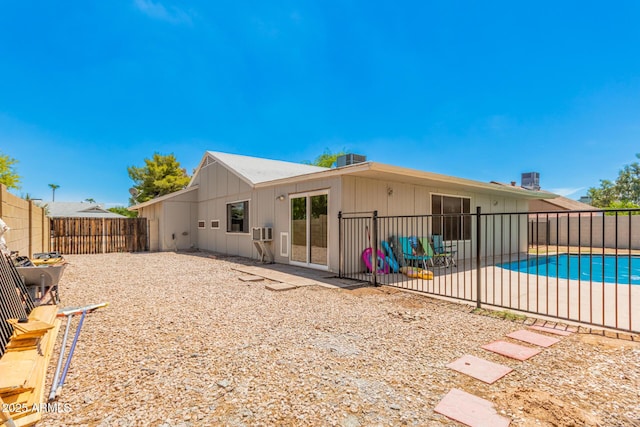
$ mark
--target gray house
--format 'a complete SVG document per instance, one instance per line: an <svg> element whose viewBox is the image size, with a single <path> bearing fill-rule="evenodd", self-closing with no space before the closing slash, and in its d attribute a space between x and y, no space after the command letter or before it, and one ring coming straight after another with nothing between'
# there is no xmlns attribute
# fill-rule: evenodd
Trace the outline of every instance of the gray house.
<svg viewBox="0 0 640 427"><path fill-rule="evenodd" d="M109 211L101 205L97 203L83 202L40 202L39 206L47 208L47 216L52 218L63 217L90 218L125 218L125 216Z"/></svg>
<svg viewBox="0 0 640 427"><path fill-rule="evenodd" d="M550 193L530 191L520 188L487 183L373 162L361 162L330 169L302 164L208 151L204 155L189 184L185 189L130 207L150 222L150 249L159 251L195 248L257 259L261 253L254 240L264 240L275 262L303 266L337 272L339 264L338 212L378 211L380 216L452 213L472 213L479 205L483 212L528 212L530 200L557 197ZM454 236L455 240L465 244L466 236Z"/></svg>

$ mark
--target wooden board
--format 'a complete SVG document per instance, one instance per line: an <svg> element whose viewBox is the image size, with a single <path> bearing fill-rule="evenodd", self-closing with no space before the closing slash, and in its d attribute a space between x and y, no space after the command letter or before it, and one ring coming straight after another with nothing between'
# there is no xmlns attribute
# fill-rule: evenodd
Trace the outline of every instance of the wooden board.
<svg viewBox="0 0 640 427"><path fill-rule="evenodd" d="M30 350L27 351L6 353L0 361L0 395L11 393L11 394L27 390L29 390L28 383L35 368L37 355L36 351Z"/></svg>
<svg viewBox="0 0 640 427"><path fill-rule="evenodd" d="M39 320L48 323L52 324L57 315L58 311L58 306L54 305L41 305L34 308L28 316L30 320Z"/></svg>
<svg viewBox="0 0 640 427"><path fill-rule="evenodd" d="M14 331L11 339L18 338L18 339L35 338L42 337L49 329L53 328L53 324L45 322L38 320L30 320L25 323L19 323L17 319L7 319L7 322L13 326Z"/></svg>
<svg viewBox="0 0 640 427"><path fill-rule="evenodd" d="M12 338L7 345L6 351L18 351L30 349L36 349L40 341L40 338L34 338L20 339Z"/></svg>

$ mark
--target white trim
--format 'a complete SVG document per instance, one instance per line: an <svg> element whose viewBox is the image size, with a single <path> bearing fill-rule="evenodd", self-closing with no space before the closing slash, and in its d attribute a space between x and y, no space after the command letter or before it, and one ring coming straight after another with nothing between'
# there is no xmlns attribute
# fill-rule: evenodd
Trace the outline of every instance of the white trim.
<svg viewBox="0 0 640 427"><path fill-rule="evenodd" d="M164 195L133 206L126 208L131 211L137 210L166 200L198 189L198 185L194 185L178 191Z"/></svg>
<svg viewBox="0 0 640 427"><path fill-rule="evenodd" d="M287 232L281 232L280 235L280 256L287 258L289 257L289 233Z"/></svg>
<svg viewBox="0 0 640 427"><path fill-rule="evenodd" d="M289 257L289 264L299 266L321 270L329 271L330 255L330 244L329 240L331 235L330 231L332 222L329 214L331 211L331 205L330 188L323 189L315 190L305 192L295 193L290 193L288 196L288 226L291 233L291 200L294 198L300 198L305 197L308 201L312 196L327 195L327 244L326 265L322 264L316 264L311 262L308 251L310 244L311 235L310 230L310 215L311 204L307 203L307 210L306 247L307 251L306 256L307 262L294 261ZM292 254L292 239L289 239L289 254Z"/></svg>
<svg viewBox="0 0 640 427"><path fill-rule="evenodd" d="M214 219L216 220L210 220L210 228L213 229L220 229L220 220L218 219ZM218 223L217 226L214 227L213 223L216 222Z"/></svg>
<svg viewBox="0 0 640 427"><path fill-rule="evenodd" d="M225 202L225 231L227 235L243 236L244 235L251 236L251 229L250 212L251 208L249 204L251 201L250 197L249 199L245 199L228 202ZM244 203L244 201L248 203L246 212L245 213L247 222L247 226L248 232L238 231L234 232L228 230L228 220L229 222L228 213L228 205L238 203Z"/></svg>

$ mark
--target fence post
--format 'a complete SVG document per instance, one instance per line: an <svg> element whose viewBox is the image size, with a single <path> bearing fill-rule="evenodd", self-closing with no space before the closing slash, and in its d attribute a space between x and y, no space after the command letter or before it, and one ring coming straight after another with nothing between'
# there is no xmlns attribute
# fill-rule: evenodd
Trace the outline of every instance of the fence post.
<svg viewBox="0 0 640 427"><path fill-rule="evenodd" d="M33 215L33 210L34 204L32 200L29 200L28 203L28 252L27 256L30 257L33 253L33 236L34 232Z"/></svg>
<svg viewBox="0 0 640 427"><path fill-rule="evenodd" d="M476 214L476 276L477 294L476 307L481 309L481 207L477 205Z"/></svg>
<svg viewBox="0 0 640 427"><path fill-rule="evenodd" d="M377 242L378 238L378 212L376 209L373 213L372 224L373 233L372 242L372 260L371 267L372 265L372 270L373 286L379 286L377 282L377 260L378 246Z"/></svg>
<svg viewBox="0 0 640 427"><path fill-rule="evenodd" d="M342 230L342 211L339 211L338 216L338 228L339 250L339 266L338 277L342 278L343 264L343 257L342 259L343 250L342 245L343 247Z"/></svg>

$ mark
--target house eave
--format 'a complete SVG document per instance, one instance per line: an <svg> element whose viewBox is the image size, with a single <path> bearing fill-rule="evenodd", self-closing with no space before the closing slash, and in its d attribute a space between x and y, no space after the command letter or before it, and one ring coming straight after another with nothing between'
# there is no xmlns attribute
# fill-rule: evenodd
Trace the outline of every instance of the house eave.
<svg viewBox="0 0 640 427"><path fill-rule="evenodd" d="M435 185L447 188L464 188L471 189L484 193L507 195L523 199L553 199L559 195L543 191L533 191L514 187L510 187L467 179L395 166L374 162L365 162L348 166L292 177L255 184L256 188L268 187L296 183L312 179L323 179L337 176L348 175L381 180L390 179L416 185Z"/></svg>
<svg viewBox="0 0 640 427"><path fill-rule="evenodd" d="M161 202L165 201L178 196L198 189L199 187L197 184L190 187L171 193L150 200L139 204L128 207L127 209L131 211L135 211L152 205Z"/></svg>

